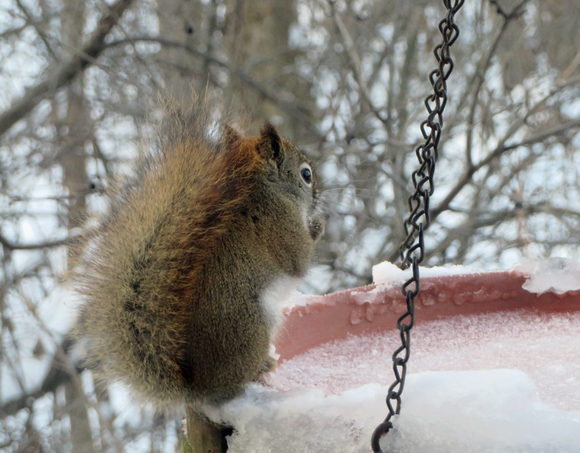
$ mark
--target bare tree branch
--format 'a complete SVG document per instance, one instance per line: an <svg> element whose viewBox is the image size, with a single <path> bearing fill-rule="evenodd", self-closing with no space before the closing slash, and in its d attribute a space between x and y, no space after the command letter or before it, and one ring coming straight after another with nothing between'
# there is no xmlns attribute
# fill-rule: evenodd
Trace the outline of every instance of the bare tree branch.
<svg viewBox="0 0 580 453"><path fill-rule="evenodd" d="M567 122L542 133L532 136L522 141L508 146L501 144L485 158L475 165L468 169L463 176L440 203L436 207L432 209L431 219L434 220L444 211L448 209L452 201L463 188L470 183L474 174L479 170L504 153L522 146L529 146L543 141L551 137L562 133L568 130L580 127L580 119Z"/></svg>
<svg viewBox="0 0 580 453"><path fill-rule="evenodd" d="M0 115L0 136L11 128L14 124L25 116L43 100L47 98L55 91L69 83L88 66L91 60L99 56L105 47L105 38L124 12L131 4L133 0L117 0L117 2L110 6L107 14L101 18L95 31L85 46L79 51L77 55L66 62L53 74L37 85L29 89L22 98L12 104L10 108Z"/></svg>

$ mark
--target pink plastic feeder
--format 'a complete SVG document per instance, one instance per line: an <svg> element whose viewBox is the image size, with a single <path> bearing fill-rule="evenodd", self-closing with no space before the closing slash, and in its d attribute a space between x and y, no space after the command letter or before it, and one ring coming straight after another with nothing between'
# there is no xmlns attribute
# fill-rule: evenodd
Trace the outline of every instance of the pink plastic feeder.
<svg viewBox="0 0 580 453"><path fill-rule="evenodd" d="M295 306L287 310L284 327L277 340L276 347L281 363L324 343L346 338L349 334L356 335L393 329L399 316L405 312L405 300L398 285L371 285L347 290L323 296L310 296L306 305ZM421 290L416 302L416 324L458 315L468 315L527 309L548 313L580 311L580 290L570 291L560 294L554 292L532 293L522 288L527 278L520 273L509 271L421 278Z"/></svg>
<svg viewBox="0 0 580 453"><path fill-rule="evenodd" d="M520 265L518 271L458 274L456 269L426 269L423 275L453 272L457 274L420 277L421 289L416 301L410 361L400 417L396 418L394 432L381 439L383 451L436 452L541 451L578 452L580 437L580 264L568 259ZM366 286L323 296L311 296L286 309L286 319L276 343L280 366L265 379L272 389L254 388L242 399L234 402L214 418L237 428L227 444L233 453L285 451L332 451L367 452L372 432L386 415L385 396L393 378L391 355L401 342L395 322L406 309L398 277L404 278L402 271L391 272L387 266L384 280L392 283Z"/></svg>

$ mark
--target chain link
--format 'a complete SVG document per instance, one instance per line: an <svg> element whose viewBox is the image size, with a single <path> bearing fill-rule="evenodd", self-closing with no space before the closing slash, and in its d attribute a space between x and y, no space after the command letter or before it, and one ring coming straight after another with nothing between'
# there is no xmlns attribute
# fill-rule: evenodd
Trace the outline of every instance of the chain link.
<svg viewBox="0 0 580 453"><path fill-rule="evenodd" d="M388 390L386 403L389 413L383 422L377 426L371 438L373 452L378 453L382 452L379 443L381 437L387 434L393 426L390 418L400 413L401 403L401 395L403 391L407 372L407 363L410 357L411 337L410 332L414 324L415 298L420 290L419 264L424 260L424 241L423 234L429 225L429 201L434 189L434 180L435 164L438 158L438 149L443 123L443 114L447 101L447 80L454 68L449 49L459 36L459 28L454 22L454 17L463 4L465 0L443 0L448 15L440 22L439 29L444 41L433 50L438 63L438 68L432 71L429 76L433 91L424 101L429 116L420 126L425 142L415 150L420 167L411 175L415 191L408 199L410 214L404 225L406 238L400 248L401 260L400 268L405 269L411 266L413 275L403 286L402 291L406 298L407 311L397 319L397 327L400 331L401 345L394 353L392 357L395 380Z"/></svg>

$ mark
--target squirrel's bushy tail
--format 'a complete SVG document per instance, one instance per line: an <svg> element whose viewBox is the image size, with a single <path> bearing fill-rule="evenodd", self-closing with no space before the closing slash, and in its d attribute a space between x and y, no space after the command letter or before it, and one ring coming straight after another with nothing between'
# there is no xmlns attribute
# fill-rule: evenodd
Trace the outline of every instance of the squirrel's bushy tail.
<svg viewBox="0 0 580 453"><path fill-rule="evenodd" d="M157 404L184 400L185 385L181 373L186 330L190 309L184 301L194 300L200 269L212 251L212 246L225 230L253 189L252 185L264 163L256 150L258 138L245 139L227 126L221 135L216 133L216 118L206 98L202 98L186 109L169 104L165 115L167 126L162 129L157 148L148 153L140 162L134 176L121 181L120 189L111 194L111 208L99 227L86 240L75 277L75 287L84 301L73 336L85 339L85 364L110 380L121 379L146 398L154 394Z"/></svg>

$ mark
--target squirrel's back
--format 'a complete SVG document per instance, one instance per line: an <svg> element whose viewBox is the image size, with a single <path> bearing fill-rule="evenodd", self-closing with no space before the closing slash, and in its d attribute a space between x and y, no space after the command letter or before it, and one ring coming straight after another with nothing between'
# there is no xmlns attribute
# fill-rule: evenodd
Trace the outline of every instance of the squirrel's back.
<svg viewBox="0 0 580 453"><path fill-rule="evenodd" d="M164 143L159 151L151 154L115 198L109 214L86 245L84 260L77 277L77 289L84 301L74 334L84 342L86 364L107 380L122 380L144 398L162 405L183 401L222 402L238 394L245 383L253 380L273 366L267 352L279 315L267 300L267 293L277 286L295 286L306 270L316 241L322 233L322 222L314 213L316 194L314 176L307 160L289 141L280 138L274 127L268 124L262 128L260 136L244 138L227 126L219 140L212 140L204 115L174 115L173 121L182 121L181 132Z"/></svg>

